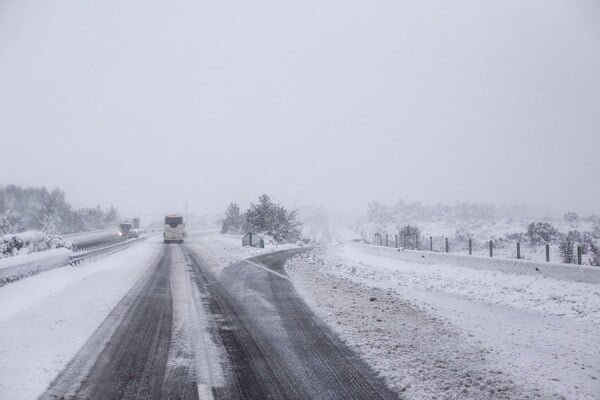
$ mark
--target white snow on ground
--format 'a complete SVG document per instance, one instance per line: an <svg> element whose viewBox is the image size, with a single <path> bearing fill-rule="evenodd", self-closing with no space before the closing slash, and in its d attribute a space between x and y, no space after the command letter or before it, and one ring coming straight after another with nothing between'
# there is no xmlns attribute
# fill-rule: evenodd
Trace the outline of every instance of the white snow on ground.
<svg viewBox="0 0 600 400"><path fill-rule="evenodd" d="M265 239L265 248L241 247L242 235L225 235L214 232L191 234L186 240L186 244L206 260L208 265L216 274L220 274L227 266L247 258L275 251L298 247L294 244L285 244L277 245L269 243Z"/></svg>
<svg viewBox="0 0 600 400"><path fill-rule="evenodd" d="M72 249L72 242L65 240L58 236L50 235L37 231L27 231L15 234L7 234L0 236L0 259L10 257L26 255L32 253L44 251L51 249L64 248Z"/></svg>
<svg viewBox="0 0 600 400"><path fill-rule="evenodd" d="M4 270L25 264L38 263L56 257L67 257L72 254L71 250L64 248L48 250L47 251L28 254L15 257L4 258L0 259L0 270Z"/></svg>
<svg viewBox="0 0 600 400"><path fill-rule="evenodd" d="M512 274L499 271L468 268L454 265L426 264L411 262L388 257L367 254L358 245L346 244L332 250L329 254L332 259L340 259L342 265L336 268L337 272L344 275L365 278L374 281L393 281L405 287L429 293L433 291L452 295L458 298L495 305L504 305L523 310L540 312L547 315L566 316L571 318L588 320L600 329L600 285L552 279L531 275ZM563 274L569 273L565 268Z"/></svg>
<svg viewBox="0 0 600 400"><path fill-rule="evenodd" d="M13 283L0 288L0 399L36 399L82 346L115 306L135 283L158 255L162 246L161 238L151 238L133 247L95 262L84 263L76 267L66 266Z"/></svg>
<svg viewBox="0 0 600 400"><path fill-rule="evenodd" d="M287 264L288 273L316 312L399 391L411 398L525 398L528 392L532 397L553 398L555 393L570 399L597 399L600 392L600 285L561 281L540 277L465 268L455 266L418 264L364 253L352 245L343 245L298 256ZM368 297L377 297L376 301L370 302Z"/></svg>

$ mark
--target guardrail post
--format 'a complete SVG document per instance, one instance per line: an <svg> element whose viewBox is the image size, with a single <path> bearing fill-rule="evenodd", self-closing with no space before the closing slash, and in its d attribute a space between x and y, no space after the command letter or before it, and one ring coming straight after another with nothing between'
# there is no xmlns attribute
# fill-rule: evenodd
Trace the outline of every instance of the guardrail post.
<svg viewBox="0 0 600 400"><path fill-rule="evenodd" d="M550 262L550 248L549 244L546 244L545 247L546 258L546 262Z"/></svg>
<svg viewBox="0 0 600 400"><path fill-rule="evenodd" d="M582 265L582 246L578 246L577 249L577 257L578 265Z"/></svg>
<svg viewBox="0 0 600 400"><path fill-rule="evenodd" d="M449 242L447 237L445 237L445 252L448 253L449 253Z"/></svg>
<svg viewBox="0 0 600 400"><path fill-rule="evenodd" d="M493 242L491 239L489 242L489 256L492 257L493 257Z"/></svg>
<svg viewBox="0 0 600 400"><path fill-rule="evenodd" d="M430 251L433 251L433 249L432 236L429 237L429 242L430 246L428 247L430 247Z"/></svg>
<svg viewBox="0 0 600 400"><path fill-rule="evenodd" d="M521 259L521 246L520 242L517 242L517 259Z"/></svg>
<svg viewBox="0 0 600 400"><path fill-rule="evenodd" d="M469 251L469 255L472 255L472 239L469 239L468 242Z"/></svg>

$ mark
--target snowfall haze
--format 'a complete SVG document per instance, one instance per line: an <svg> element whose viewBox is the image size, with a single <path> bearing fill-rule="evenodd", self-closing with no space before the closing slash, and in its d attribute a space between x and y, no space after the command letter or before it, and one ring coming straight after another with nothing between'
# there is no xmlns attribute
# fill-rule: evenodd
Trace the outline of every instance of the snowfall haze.
<svg viewBox="0 0 600 400"><path fill-rule="evenodd" d="M599 155L600 145L600 4L596 1L507 1L497 2L347 1L257 2L59 1L1 0L0 9L0 184L61 187L76 206L115 205L126 213L183 211L185 201L197 213L222 211L231 200L245 205L264 191L287 206L295 202L361 212L371 198L389 202L402 198L430 203L459 201L532 205L551 210L600 214Z"/></svg>

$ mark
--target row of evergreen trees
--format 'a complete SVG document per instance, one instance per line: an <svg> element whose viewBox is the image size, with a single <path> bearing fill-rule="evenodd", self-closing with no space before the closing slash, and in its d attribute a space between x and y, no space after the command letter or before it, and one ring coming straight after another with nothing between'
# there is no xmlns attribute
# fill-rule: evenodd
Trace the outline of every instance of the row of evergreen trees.
<svg viewBox="0 0 600 400"><path fill-rule="evenodd" d="M63 234L88 231L116 226L118 222L118 210L112 206L105 211L99 207L74 209L66 200L64 192L57 188L49 192L45 187L38 188L34 187L25 188L15 185L9 185L4 187L0 186L0 234L17 233L28 230L35 230L50 234Z"/></svg>
<svg viewBox="0 0 600 400"><path fill-rule="evenodd" d="M250 232L268 235L272 237L278 242L294 242L301 239L301 223L297 220L297 211L289 211L279 204L272 202L269 196L264 194L259 197L258 203L251 203L249 209L242 214L239 205L235 203L231 203L226 211L225 219L223 220L221 233L241 233Z"/></svg>

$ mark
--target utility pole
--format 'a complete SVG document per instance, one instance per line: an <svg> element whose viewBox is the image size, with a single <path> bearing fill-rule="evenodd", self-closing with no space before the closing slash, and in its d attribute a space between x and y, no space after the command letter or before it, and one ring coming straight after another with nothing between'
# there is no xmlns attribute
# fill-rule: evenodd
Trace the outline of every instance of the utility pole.
<svg viewBox="0 0 600 400"><path fill-rule="evenodd" d="M188 212L188 204L186 200L185 205L184 220L187 225L188 214L187 216Z"/></svg>

